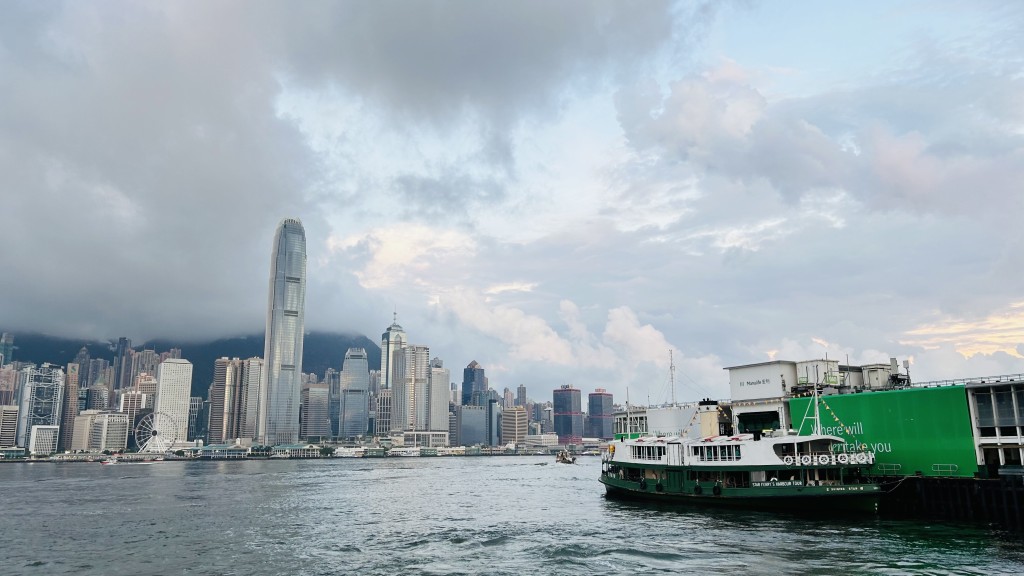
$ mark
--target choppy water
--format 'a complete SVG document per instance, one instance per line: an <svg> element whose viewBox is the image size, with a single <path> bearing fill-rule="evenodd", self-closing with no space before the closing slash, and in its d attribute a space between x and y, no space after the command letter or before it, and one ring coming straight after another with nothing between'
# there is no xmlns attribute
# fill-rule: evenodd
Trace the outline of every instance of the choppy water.
<svg viewBox="0 0 1024 576"><path fill-rule="evenodd" d="M0 572L8 574L636 574L640 573L719 574L1024 574L1024 546L1019 535L960 525L847 517L831 520L718 510L666 508L605 500L596 457L570 467L538 457L339 459L319 461L175 462L148 465L48 464L0 464Z"/></svg>

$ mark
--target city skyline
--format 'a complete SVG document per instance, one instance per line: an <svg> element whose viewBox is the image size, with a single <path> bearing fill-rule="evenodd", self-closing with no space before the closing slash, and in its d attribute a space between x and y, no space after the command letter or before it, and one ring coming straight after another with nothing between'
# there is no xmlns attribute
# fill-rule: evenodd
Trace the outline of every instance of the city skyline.
<svg viewBox="0 0 1024 576"><path fill-rule="evenodd" d="M915 381L1024 372L1024 306L1020 305L1024 201L1018 190L1024 151L1021 66L1023 8L1014 4L873 2L852 5L729 3L485 3L454 10L445 4L329 3L292 11L274 3L146 6L129 2L5 5L0 56L0 181L7 233L20 247L0 252L0 328L90 339L173 339L184 342L255 333L264 328L266 236L283 215L295 215L307 228L309 328L377 335L382 315L395 309L453 367L475 358L503 385L585 383L656 402L667 400L668 350L676 350L678 399L725 396L724 367L774 358L839 358L857 365L907 358Z"/></svg>

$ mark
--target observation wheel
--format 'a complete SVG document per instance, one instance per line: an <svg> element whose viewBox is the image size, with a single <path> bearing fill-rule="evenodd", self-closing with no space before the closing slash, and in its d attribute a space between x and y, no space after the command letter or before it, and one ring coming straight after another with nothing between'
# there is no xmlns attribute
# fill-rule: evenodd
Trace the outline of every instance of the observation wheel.
<svg viewBox="0 0 1024 576"><path fill-rule="evenodd" d="M170 451L177 439L177 425L174 417L162 412L146 414L139 422L134 431L134 436L139 452L154 453L164 453Z"/></svg>

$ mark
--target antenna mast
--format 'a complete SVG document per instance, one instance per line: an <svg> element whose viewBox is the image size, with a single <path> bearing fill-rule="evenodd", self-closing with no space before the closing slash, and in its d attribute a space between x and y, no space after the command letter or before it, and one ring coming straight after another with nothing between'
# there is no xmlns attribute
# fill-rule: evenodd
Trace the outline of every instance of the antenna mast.
<svg viewBox="0 0 1024 576"><path fill-rule="evenodd" d="M675 390L674 379L675 365L674 367L673 350L671 349L669 350L670 356L670 378L671 388L672 406L675 407L676 405Z"/></svg>

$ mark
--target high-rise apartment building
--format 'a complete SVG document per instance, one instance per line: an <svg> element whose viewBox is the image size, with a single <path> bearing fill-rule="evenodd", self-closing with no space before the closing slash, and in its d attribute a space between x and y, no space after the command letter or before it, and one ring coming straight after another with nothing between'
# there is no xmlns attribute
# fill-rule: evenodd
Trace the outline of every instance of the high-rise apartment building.
<svg viewBox="0 0 1024 576"><path fill-rule="evenodd" d="M181 359L168 359L158 365L157 370L157 391L154 412L166 414L174 420L175 434L178 440L183 441L187 438L190 395L193 366L189 361Z"/></svg>
<svg viewBox="0 0 1024 576"><path fill-rule="evenodd" d="M23 369L21 377L22 381L16 446L26 447L34 426L44 426L59 429L65 380L65 373L60 367L47 364L39 366L30 366ZM57 439L55 434L53 441L55 452Z"/></svg>
<svg viewBox="0 0 1024 576"><path fill-rule="evenodd" d="M554 432L558 435L560 444L581 444L583 435L583 419L580 390L568 385L564 385L553 391L553 408Z"/></svg>
<svg viewBox="0 0 1024 576"><path fill-rule="evenodd" d="M298 443L304 327L304 304L306 281L306 240L303 226L298 219L285 219L279 225L275 235L271 257L264 357L263 382L260 388L258 442L267 445L291 444Z"/></svg>
<svg viewBox="0 0 1024 576"><path fill-rule="evenodd" d="M516 405L515 400L513 393L510 388L505 387L503 393L502 404L502 408L505 409L511 408Z"/></svg>
<svg viewBox="0 0 1024 576"><path fill-rule="evenodd" d="M160 361L160 355L156 353L154 349L145 349L132 355L131 360L131 381L133 386L142 373L151 375L156 373L156 368Z"/></svg>
<svg viewBox="0 0 1024 576"><path fill-rule="evenodd" d="M593 393L588 394L588 420L590 427L587 433L589 437L609 440L614 437L614 421L613 398L612 394L601 388L597 388Z"/></svg>
<svg viewBox="0 0 1024 576"><path fill-rule="evenodd" d="M526 388L524 384L520 384L517 389L515 404L517 406L526 407L528 402Z"/></svg>
<svg viewBox="0 0 1024 576"><path fill-rule="evenodd" d="M486 406L487 377L486 379L484 368L474 360L464 370L462 389L462 405Z"/></svg>

